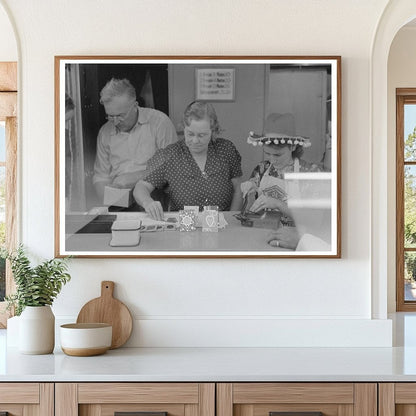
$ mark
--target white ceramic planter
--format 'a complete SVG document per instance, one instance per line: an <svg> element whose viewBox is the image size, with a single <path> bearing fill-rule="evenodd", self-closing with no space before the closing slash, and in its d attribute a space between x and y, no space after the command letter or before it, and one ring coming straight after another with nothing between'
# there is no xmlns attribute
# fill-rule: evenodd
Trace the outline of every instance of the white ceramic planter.
<svg viewBox="0 0 416 416"><path fill-rule="evenodd" d="M19 351L24 354L48 354L53 352L55 339L55 318L50 306L26 306L21 315L19 321Z"/></svg>

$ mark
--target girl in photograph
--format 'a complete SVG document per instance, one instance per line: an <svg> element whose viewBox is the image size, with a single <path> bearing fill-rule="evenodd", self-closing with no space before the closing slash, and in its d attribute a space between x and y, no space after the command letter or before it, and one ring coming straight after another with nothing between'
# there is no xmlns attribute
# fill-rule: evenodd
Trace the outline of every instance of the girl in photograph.
<svg viewBox="0 0 416 416"><path fill-rule="evenodd" d="M284 114L271 114L268 118L266 124L267 130L272 132L262 136L257 136L251 133L248 139L249 143L255 146L263 146L265 160L259 163L254 169L249 180L241 184L242 195L255 201L247 206L250 212L257 212L267 209L278 209L284 214L281 221L285 225L294 225L290 217L286 202L289 197L299 197L299 191L295 182L291 184L283 178L286 173L293 172L320 172L321 170L317 164L309 163L301 158L305 147L310 147L310 141L304 137L296 136L294 118L292 114L286 113Z"/></svg>

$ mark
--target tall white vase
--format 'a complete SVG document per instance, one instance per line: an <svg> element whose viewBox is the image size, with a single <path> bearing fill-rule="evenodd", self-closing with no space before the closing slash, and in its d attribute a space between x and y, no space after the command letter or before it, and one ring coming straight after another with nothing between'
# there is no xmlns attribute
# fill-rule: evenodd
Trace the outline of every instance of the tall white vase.
<svg viewBox="0 0 416 416"><path fill-rule="evenodd" d="M21 315L19 321L19 351L24 354L48 354L53 352L55 337L55 318L50 306L26 306Z"/></svg>

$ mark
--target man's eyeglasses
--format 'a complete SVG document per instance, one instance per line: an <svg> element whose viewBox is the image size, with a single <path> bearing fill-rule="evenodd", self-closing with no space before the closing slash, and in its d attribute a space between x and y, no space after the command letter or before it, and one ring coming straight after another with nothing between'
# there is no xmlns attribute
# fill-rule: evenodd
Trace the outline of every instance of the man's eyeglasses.
<svg viewBox="0 0 416 416"><path fill-rule="evenodd" d="M138 105L137 101L133 103L133 104L127 112L123 114L117 115L107 115L106 118L109 121L116 122L114 121L122 122L128 117L133 109L134 108Z"/></svg>

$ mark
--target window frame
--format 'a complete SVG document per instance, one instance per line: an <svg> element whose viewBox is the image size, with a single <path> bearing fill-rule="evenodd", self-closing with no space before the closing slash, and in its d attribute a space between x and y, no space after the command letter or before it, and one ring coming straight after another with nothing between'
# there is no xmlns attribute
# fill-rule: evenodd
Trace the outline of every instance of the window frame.
<svg viewBox="0 0 416 416"><path fill-rule="evenodd" d="M6 209L5 217L6 227L6 248L10 250L15 248L17 244L17 158L17 139L18 135L17 130L17 62L0 62L0 120L5 121L6 127ZM12 275L9 262L6 263L6 295L15 292L15 284ZM6 303L4 301L0 303L0 328L5 328L7 325L7 319L11 314L5 311Z"/></svg>
<svg viewBox="0 0 416 416"><path fill-rule="evenodd" d="M404 182L404 170L406 166L416 166L416 161L405 161L404 156L404 109L406 104L416 104L416 88L397 88L396 91L396 311L416 311L416 300L413 301L405 300L404 274L405 270L404 258L406 252L412 252L416 253L416 248L407 248L404 246L405 206L404 193L405 189Z"/></svg>

